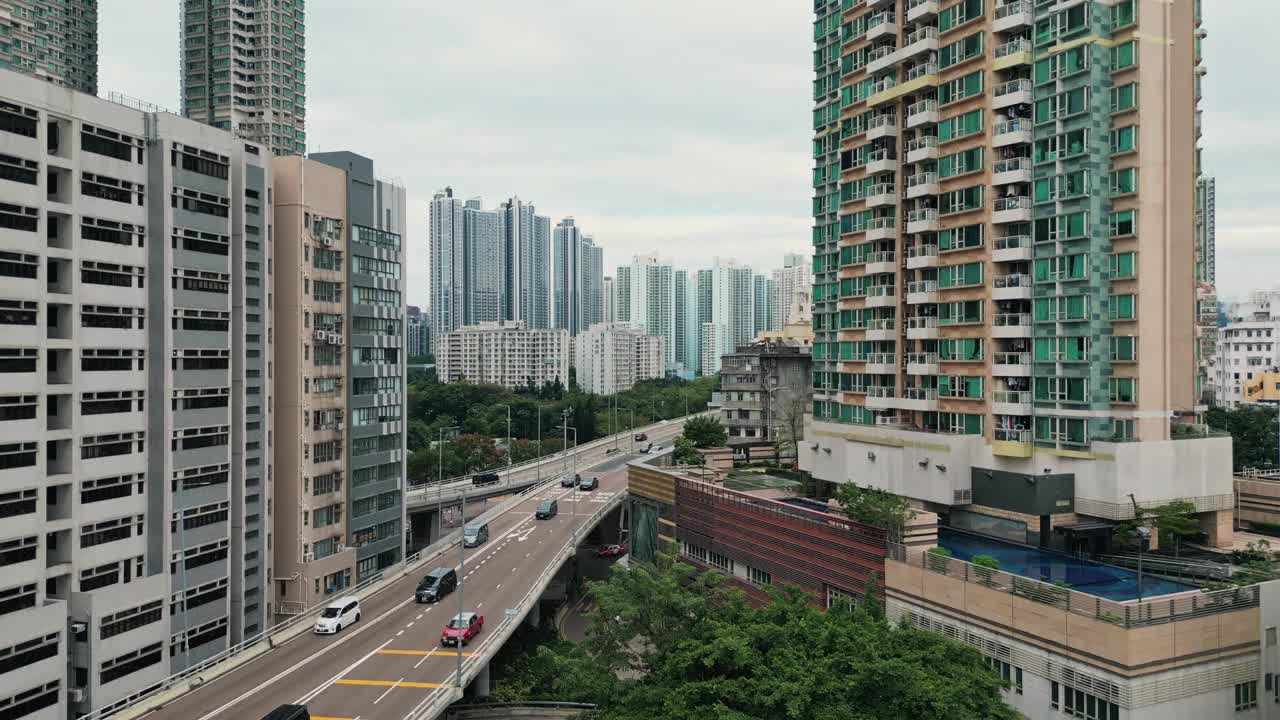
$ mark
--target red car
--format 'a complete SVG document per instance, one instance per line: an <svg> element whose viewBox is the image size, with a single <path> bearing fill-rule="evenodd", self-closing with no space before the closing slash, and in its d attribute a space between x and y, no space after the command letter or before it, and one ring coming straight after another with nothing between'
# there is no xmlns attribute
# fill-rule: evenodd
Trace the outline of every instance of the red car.
<svg viewBox="0 0 1280 720"><path fill-rule="evenodd" d="M615 544L603 546L594 551L597 557L619 557L626 554L627 550L624 546Z"/></svg>
<svg viewBox="0 0 1280 720"><path fill-rule="evenodd" d="M458 614L452 618L444 630L441 637L441 644L445 646L456 645L459 641L464 647L481 631L484 621L483 616L473 612Z"/></svg>

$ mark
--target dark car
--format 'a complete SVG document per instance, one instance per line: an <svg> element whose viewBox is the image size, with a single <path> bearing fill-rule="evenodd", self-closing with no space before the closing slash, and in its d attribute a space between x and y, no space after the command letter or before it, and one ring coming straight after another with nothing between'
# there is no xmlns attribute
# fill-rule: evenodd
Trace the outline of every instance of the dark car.
<svg viewBox="0 0 1280 720"><path fill-rule="evenodd" d="M584 491L593 491L599 488L599 481L597 477L591 477L582 481L579 485L579 490Z"/></svg>
<svg viewBox="0 0 1280 720"><path fill-rule="evenodd" d="M545 499L538 507L535 513L535 518L539 520L549 519L555 516L558 512L558 504L556 500L552 499Z"/></svg>
<svg viewBox="0 0 1280 720"><path fill-rule="evenodd" d="M643 442L647 440L647 433L639 433L634 436L634 440L637 442Z"/></svg>
<svg viewBox="0 0 1280 720"><path fill-rule="evenodd" d="M429 572L420 582L415 592L415 597L418 603L428 603L437 602L457 588L457 574L453 568L438 567Z"/></svg>
<svg viewBox="0 0 1280 720"><path fill-rule="evenodd" d="M474 485L479 486L500 483L499 473L489 472L475 474L472 479Z"/></svg>
<svg viewBox="0 0 1280 720"><path fill-rule="evenodd" d="M289 704L287 705L282 705L271 711L261 719L263 720L310 720L310 715L306 706Z"/></svg>
<svg viewBox="0 0 1280 720"><path fill-rule="evenodd" d="M627 550L624 546L616 544L609 545L606 545L596 549L595 554L598 557L606 558L611 557L618 557L626 554Z"/></svg>
<svg viewBox="0 0 1280 720"><path fill-rule="evenodd" d="M640 448L639 452L642 454L648 454L654 446L651 442L650 444L645 447Z"/></svg>
<svg viewBox="0 0 1280 720"><path fill-rule="evenodd" d="M567 474L562 476L560 481L561 487L569 488L580 484L582 481L580 474L575 474L571 479Z"/></svg>

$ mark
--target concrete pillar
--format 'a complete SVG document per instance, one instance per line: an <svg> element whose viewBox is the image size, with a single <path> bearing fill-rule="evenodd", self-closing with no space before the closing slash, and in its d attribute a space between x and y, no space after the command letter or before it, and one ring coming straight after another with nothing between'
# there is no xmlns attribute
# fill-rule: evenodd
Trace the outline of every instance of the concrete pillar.
<svg viewBox="0 0 1280 720"><path fill-rule="evenodd" d="M1230 548L1234 545L1233 514L1232 510L1221 510L1203 513L1198 516L1200 527L1207 535L1207 544L1216 548Z"/></svg>
<svg viewBox="0 0 1280 720"><path fill-rule="evenodd" d="M490 667L489 663L485 663L481 668L475 677L472 683L473 696L476 698L487 698L490 694Z"/></svg>
<svg viewBox="0 0 1280 720"><path fill-rule="evenodd" d="M526 616L526 621L531 627L538 628L540 625L540 611L541 601L534 603Z"/></svg>

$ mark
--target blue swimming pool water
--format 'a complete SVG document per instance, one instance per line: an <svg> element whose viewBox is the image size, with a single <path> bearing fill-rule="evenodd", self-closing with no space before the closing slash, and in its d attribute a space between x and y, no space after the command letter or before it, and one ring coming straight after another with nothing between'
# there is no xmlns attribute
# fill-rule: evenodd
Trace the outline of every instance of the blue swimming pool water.
<svg viewBox="0 0 1280 720"><path fill-rule="evenodd" d="M1136 599L1139 595L1137 573L1123 568L1075 558L1030 547L948 530L939 529L939 544L951 552L953 557L967 562L977 555L989 555L999 560L1001 571L1051 583L1057 581L1069 584L1073 590L1117 601ZM1198 589L1192 585L1143 575L1142 599L1156 596Z"/></svg>

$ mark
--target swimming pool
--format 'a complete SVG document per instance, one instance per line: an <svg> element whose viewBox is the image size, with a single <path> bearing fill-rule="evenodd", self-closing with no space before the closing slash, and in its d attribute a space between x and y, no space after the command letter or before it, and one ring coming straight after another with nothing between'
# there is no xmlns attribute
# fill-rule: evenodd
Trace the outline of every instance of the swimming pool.
<svg viewBox="0 0 1280 720"><path fill-rule="evenodd" d="M1128 569L1075 558L1054 552L939 528L939 545L950 551L953 557L967 562L977 555L987 555L999 560L1001 571L1049 583L1060 582L1066 584L1073 590L1117 601L1138 599L1137 573ZM1141 598L1146 599L1155 596L1200 589L1196 586L1143 574Z"/></svg>

